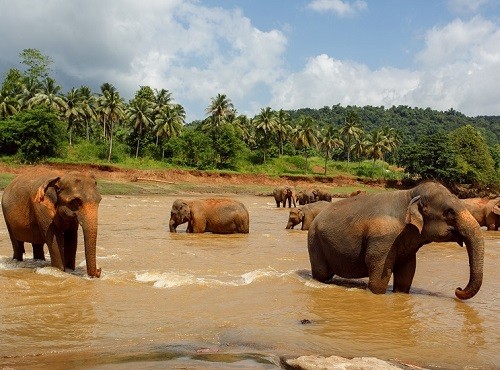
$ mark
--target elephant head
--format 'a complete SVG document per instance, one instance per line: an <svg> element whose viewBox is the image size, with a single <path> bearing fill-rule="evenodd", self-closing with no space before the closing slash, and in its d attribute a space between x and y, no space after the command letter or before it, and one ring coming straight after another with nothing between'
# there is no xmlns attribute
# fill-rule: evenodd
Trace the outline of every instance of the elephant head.
<svg viewBox="0 0 500 370"><path fill-rule="evenodd" d="M454 241L461 245L465 242L469 259L470 277L467 286L463 289L457 288L455 292L456 296L461 299L468 299L473 297L479 290L482 284L484 256L484 243L479 224L459 199L440 184L429 182L416 187L410 192L411 197L406 216L406 222L415 226L423 239L427 242L447 242Z"/></svg>
<svg viewBox="0 0 500 370"><path fill-rule="evenodd" d="M296 225L302 222L304 217L304 213L301 208L291 208L290 210L288 224L287 222L286 229L293 229L295 225Z"/></svg>
<svg viewBox="0 0 500 370"><path fill-rule="evenodd" d="M171 215L169 223L170 232L176 232L176 227L181 224L191 221L191 211L189 205L184 201L178 199L173 202L171 211Z"/></svg>
<svg viewBox="0 0 500 370"><path fill-rule="evenodd" d="M53 217L53 221L57 228L61 230L76 230L80 224L83 231L87 272L90 277L99 277L101 273L101 269L97 267L96 260L96 247L98 224L98 208L101 200L101 196L97 188L97 183L94 175L73 171L60 176L48 178L39 188L34 201L45 207ZM67 264L74 264L74 253L76 253L76 243L73 247L67 244L66 249L74 248L73 255L66 250L64 258ZM73 259L73 261L68 261L68 259Z"/></svg>

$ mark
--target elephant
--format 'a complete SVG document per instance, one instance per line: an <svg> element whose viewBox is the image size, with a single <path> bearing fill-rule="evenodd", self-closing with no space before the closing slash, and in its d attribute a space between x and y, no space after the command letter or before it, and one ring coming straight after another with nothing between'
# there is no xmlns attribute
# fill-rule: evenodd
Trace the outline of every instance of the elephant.
<svg viewBox="0 0 500 370"><path fill-rule="evenodd" d="M239 201L228 198L208 198L206 199L185 200L179 199L175 200L172 206L169 224L170 232L175 232L178 225L188 222L187 233L196 233L211 232L216 234L249 233L249 214L247 209L244 204Z"/></svg>
<svg viewBox="0 0 500 370"><path fill-rule="evenodd" d="M315 188L317 189L313 189L312 193L314 194L315 201L326 201L331 202L332 198L332 195L328 192L322 189L321 189Z"/></svg>
<svg viewBox="0 0 500 370"><path fill-rule="evenodd" d="M300 207L290 209L289 218L286 229L293 229L295 225L302 223L301 230L308 230L312 222L317 215L331 203L327 201L319 201L313 203L304 205Z"/></svg>
<svg viewBox="0 0 500 370"><path fill-rule="evenodd" d="M297 193L297 197L299 204L299 205L303 205L311 203L313 203L316 201L315 196L313 192L309 190L302 190Z"/></svg>
<svg viewBox="0 0 500 370"><path fill-rule="evenodd" d="M294 188L289 186L281 186L274 189L273 194L274 197L276 202L277 208L279 208L282 202L284 208L286 207L286 203L288 200L288 205L290 209L293 202L293 206L296 207L296 197L297 199L296 193Z"/></svg>
<svg viewBox="0 0 500 370"><path fill-rule="evenodd" d="M498 230L500 223L500 197L494 199L484 198L473 198L461 199L465 206L473 216L478 222L480 226L486 226L488 230Z"/></svg>
<svg viewBox="0 0 500 370"><path fill-rule="evenodd" d="M66 268L74 270L77 246L78 229L81 224L83 230L87 273L91 277L100 277L101 271L96 264L96 246L98 226L98 208L101 200L101 196L97 188L96 178L92 174L75 171L67 172L47 171L34 174L30 173L17 176L5 189L2 198L2 208L7 228L13 247L13 259L23 261L24 242L32 243L33 249L33 255L35 259L45 260L43 245L47 244L52 266L64 271Z"/></svg>
<svg viewBox="0 0 500 370"><path fill-rule="evenodd" d="M461 201L439 182L428 181L419 184L411 189L369 194L358 197L346 198L331 204L314 219L308 232L308 250L313 278L321 282L327 282L336 275L346 279L368 277L368 287L374 294L384 294L393 273L393 291L409 293L416 267L416 254L420 247L431 242L457 242L460 246L465 242L469 259L470 275L468 284L464 289L456 288L455 295L460 299L471 299L479 290L482 284L484 256L484 241L479 224Z"/></svg>
<svg viewBox="0 0 500 370"><path fill-rule="evenodd" d="M358 190L351 192L349 196L352 197L359 195L363 195L367 193L366 192L365 190L359 190L358 188Z"/></svg>

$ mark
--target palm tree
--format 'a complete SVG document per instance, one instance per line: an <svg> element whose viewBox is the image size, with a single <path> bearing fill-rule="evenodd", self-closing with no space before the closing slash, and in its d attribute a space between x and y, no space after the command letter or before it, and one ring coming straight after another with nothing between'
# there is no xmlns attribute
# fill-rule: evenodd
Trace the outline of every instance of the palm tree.
<svg viewBox="0 0 500 370"><path fill-rule="evenodd" d="M341 127L339 131L340 136L345 139L347 148L347 158L348 166L349 168L351 146L351 142L357 139L362 134L362 130L359 126L359 121L360 123L359 117L353 110L347 113L345 119L344 126Z"/></svg>
<svg viewBox="0 0 500 370"><path fill-rule="evenodd" d="M180 135L185 121L185 111L183 107L179 104L169 105L164 106L160 112L159 112L155 121L156 127L156 133L157 137L161 137L163 141L167 141L172 138ZM164 157L164 147L162 144L162 160Z"/></svg>
<svg viewBox="0 0 500 370"><path fill-rule="evenodd" d="M64 115L67 120L67 129L69 136L69 144L72 145L72 133L75 128L77 128L78 123L82 122L83 111L81 110L80 101L79 91L73 87L66 95L67 108Z"/></svg>
<svg viewBox="0 0 500 370"><path fill-rule="evenodd" d="M62 86L56 85L55 80L49 77L48 77L42 82L42 87L28 102L29 106L40 105L45 105L52 109L64 114L65 110L68 109L68 105L64 97L60 95L61 87Z"/></svg>
<svg viewBox="0 0 500 370"><path fill-rule="evenodd" d="M253 121L255 125L256 131L262 133L264 138L264 153L263 162L266 163L266 153L268 145L269 137L275 131L276 127L276 115L274 111L269 107L261 108L260 113L255 117Z"/></svg>
<svg viewBox="0 0 500 370"><path fill-rule="evenodd" d="M276 123L275 132L277 136L279 143L279 154L283 156L283 148L285 140L287 139L290 133L291 129L290 122L291 124L291 119L289 113L281 109L277 112L276 119Z"/></svg>
<svg viewBox="0 0 500 370"><path fill-rule="evenodd" d="M351 152L355 155L358 160L360 166L362 157L366 152L366 150L367 142L364 134L356 138L354 142L351 146L350 148Z"/></svg>
<svg viewBox="0 0 500 370"><path fill-rule="evenodd" d="M103 89L103 95L99 97L98 102L99 115L103 121L103 126L108 127L109 145L108 161L111 161L113 142L114 127L115 123L124 117L124 102L115 88L111 85L111 89Z"/></svg>
<svg viewBox="0 0 500 370"><path fill-rule="evenodd" d="M305 160L305 171L307 174L308 164L308 150L311 145L316 145L317 141L316 125L312 118L308 116L301 116L297 124L292 133L292 137L295 144L297 148L301 148L304 150Z"/></svg>
<svg viewBox="0 0 500 370"><path fill-rule="evenodd" d="M384 152L386 152L390 149L387 143L387 139L384 134L382 130L377 130L367 135L366 140L366 150L369 157L373 158L372 172L374 171L375 163L377 159L382 160L384 155Z"/></svg>
<svg viewBox="0 0 500 370"><path fill-rule="evenodd" d="M256 142L255 141L255 126L253 123L253 119L249 118L245 115L238 115L232 122L240 136L250 149L251 148L255 147Z"/></svg>
<svg viewBox="0 0 500 370"><path fill-rule="evenodd" d="M15 98L5 91L0 91L0 117L1 119L5 119L11 115L17 113L20 107L20 102L17 100Z"/></svg>
<svg viewBox="0 0 500 370"><path fill-rule="evenodd" d="M41 88L41 84L40 83L37 79L33 78L26 78L23 83L22 86L22 91L20 99L22 109L26 108L29 106L29 102L34 98L36 94L40 92Z"/></svg>
<svg viewBox="0 0 500 370"><path fill-rule="evenodd" d="M234 115L234 107L230 99L224 94L218 94L215 98L211 98L211 102L210 106L206 109L206 113L209 119L205 123L216 128L216 132L225 121L229 115Z"/></svg>
<svg viewBox="0 0 500 370"><path fill-rule="evenodd" d="M137 98L132 100L128 106L126 111L126 115L128 119L138 133L136 151L135 157L138 158L141 137L143 130L147 128L152 121L153 109L151 102L143 98Z"/></svg>
<svg viewBox="0 0 500 370"><path fill-rule="evenodd" d="M335 149L343 147L344 144L342 140L338 137L338 133L333 126L329 126L322 136L319 142L319 148L325 155L324 175L328 174L327 173L327 164L329 158L330 160L333 150Z"/></svg>
<svg viewBox="0 0 500 370"><path fill-rule="evenodd" d="M401 142L401 138L399 134L394 128L386 126L384 126L381 130L386 139L386 145L388 148L388 152L394 152L397 148Z"/></svg>
<svg viewBox="0 0 500 370"><path fill-rule="evenodd" d="M97 118L96 107L96 100L89 87L85 86L81 86L78 90L78 94L80 98L79 105L80 103L81 112L82 116L81 117L85 124L86 140L89 141L90 139L90 121Z"/></svg>

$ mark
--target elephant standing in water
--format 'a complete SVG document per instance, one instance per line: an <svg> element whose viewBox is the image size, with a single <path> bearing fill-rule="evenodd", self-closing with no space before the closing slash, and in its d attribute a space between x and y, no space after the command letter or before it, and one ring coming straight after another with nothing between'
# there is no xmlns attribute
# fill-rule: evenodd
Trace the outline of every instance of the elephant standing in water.
<svg viewBox="0 0 500 370"><path fill-rule="evenodd" d="M245 233L249 233L249 214L244 204L236 200L228 198L208 198L206 199L185 200L179 199L175 200L172 206L169 224L170 232L176 232L177 226L186 222L188 222L187 233L197 233L210 232L218 234Z"/></svg>
<svg viewBox="0 0 500 370"><path fill-rule="evenodd" d="M384 294L393 273L393 292L409 292L416 269L416 254L420 247L431 242L456 242L461 245L465 242L469 259L470 277L465 289L457 288L454 294L461 299L471 299L480 289L483 277L484 243L480 227L478 223L460 200L441 184L434 182L424 182L409 190L370 194L345 199L330 205L315 218L308 232L308 248L313 278L325 283L335 275L345 278L369 278L368 287L373 293Z"/></svg>
<svg viewBox="0 0 500 370"><path fill-rule="evenodd" d="M288 206L291 207L292 202L294 207L296 207L296 198L297 198L296 194L295 189L289 186L282 186L274 189L273 194L274 197L276 202L277 207L279 208L281 203L283 204L283 208L287 207L286 206L286 202L288 201Z"/></svg>
<svg viewBox="0 0 500 370"><path fill-rule="evenodd" d="M461 199L465 206L473 216L478 222L480 226L486 226L488 230L498 230L500 223L500 197L494 199L482 198L473 198Z"/></svg>
<svg viewBox="0 0 500 370"><path fill-rule="evenodd" d="M45 259L43 245L47 244L51 260L51 265L63 271L67 268L74 270L77 246L78 228L80 224L83 230L87 271L88 275L92 277L100 277L101 269L96 266L96 246L98 222L98 209L101 197L98 191L95 176L75 171L66 173L50 171L37 174L30 173L18 176L6 187L2 199L2 207L5 220L14 251L13 258L19 261L23 261L24 242L32 243L34 259Z"/></svg>
<svg viewBox="0 0 500 370"><path fill-rule="evenodd" d="M319 201L313 203L290 209L289 218L286 229L293 229L295 225L302 223L301 230L308 230L312 222L317 215L331 203L327 201Z"/></svg>

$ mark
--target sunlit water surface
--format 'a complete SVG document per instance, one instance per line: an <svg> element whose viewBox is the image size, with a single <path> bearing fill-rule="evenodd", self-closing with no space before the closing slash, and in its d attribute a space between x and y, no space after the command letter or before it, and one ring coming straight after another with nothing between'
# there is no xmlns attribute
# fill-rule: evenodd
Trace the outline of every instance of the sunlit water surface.
<svg viewBox="0 0 500 370"><path fill-rule="evenodd" d="M79 245L76 272L65 273L52 268L49 262L33 261L30 245L24 262L11 261L12 250L2 215L0 233L0 366L17 368L153 369L166 368L233 369L280 368L280 356L319 355L370 356L433 368L500 368L500 270L500 233L483 231L486 247L483 287L473 299L463 302L454 297L454 288L466 286L469 270L466 250L453 243L432 244L423 248L417 255L417 271L410 294L375 295L363 288L320 284L311 278L307 249L307 231L285 230L289 209L277 209L272 197L238 197L247 207L250 214L250 233L246 235L187 234L183 224L176 235L168 231L169 212L175 197L161 196L104 196L100 206L97 260L103 271L100 280L86 277L82 236Z"/></svg>

